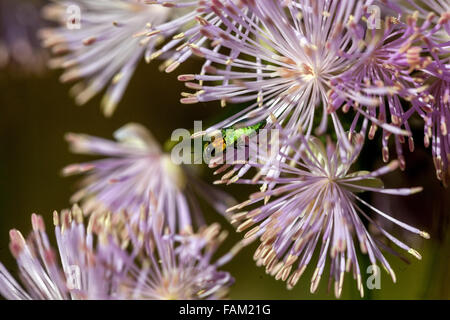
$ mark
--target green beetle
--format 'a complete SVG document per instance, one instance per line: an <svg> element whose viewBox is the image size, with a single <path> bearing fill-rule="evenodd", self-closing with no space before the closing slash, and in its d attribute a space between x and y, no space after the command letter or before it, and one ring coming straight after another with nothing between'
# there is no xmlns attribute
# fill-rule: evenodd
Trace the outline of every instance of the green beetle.
<svg viewBox="0 0 450 320"><path fill-rule="evenodd" d="M215 156L215 151L218 150L223 151L227 148L232 146L236 147L237 143L244 137L251 137L254 135L267 124L267 121L263 121L258 123L250 126L243 127L239 127L239 123L229 128L221 129L220 134L211 136L215 137L214 141L205 143L204 148L204 153L208 155Z"/></svg>

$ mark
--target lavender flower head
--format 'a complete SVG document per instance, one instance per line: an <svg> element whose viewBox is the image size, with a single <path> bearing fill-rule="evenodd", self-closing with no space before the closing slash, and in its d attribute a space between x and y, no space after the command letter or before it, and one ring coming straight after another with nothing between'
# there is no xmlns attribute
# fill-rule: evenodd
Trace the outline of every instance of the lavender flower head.
<svg viewBox="0 0 450 320"><path fill-rule="evenodd" d="M12 71L17 71L24 73L41 74L45 69L45 65L47 58L47 53L41 47L36 32L36 28L46 25L40 18L40 10L42 6L42 1L30 1L2 0L0 4L0 69L7 68Z"/></svg>
<svg viewBox="0 0 450 320"><path fill-rule="evenodd" d="M425 121L424 132L424 142L426 146L431 145L438 179L447 184L449 156L450 152L450 137L447 130L450 121L448 116L449 76L450 4L446 1L423 0L419 1L382 1L382 9L390 8L396 17L386 17L382 30L370 30L360 40L365 49L360 54L359 62L346 72L333 81L332 102L333 108L339 108L344 103L343 111L347 111L351 107L356 107L349 93L357 88L372 97L379 100L379 108L367 108L367 113L383 122L390 118L393 125L407 132L410 152L414 151L414 144L408 120L417 112ZM406 167L401 145L405 142L405 135L395 135L395 147L402 170ZM386 163L389 158L388 142L392 131L383 129L382 149L383 159ZM373 123L369 132L369 138L373 138L377 129L377 124Z"/></svg>
<svg viewBox="0 0 450 320"><path fill-rule="evenodd" d="M408 16L406 23L397 18L387 16L381 29L369 29L360 37L359 42L362 51L357 54L358 60L350 69L332 80L332 88L329 94L332 109L336 110L340 108L346 113L352 108L359 111L353 122L350 131L354 131L360 113L373 120L368 135L369 139L373 139L380 123L382 128L382 155L385 162L389 162L389 139L394 132L395 148L402 171L406 165L403 153L403 144L407 138L410 151L414 151L414 142L412 136L412 131L408 121L420 108L418 101L423 96L426 89L422 79L417 75L417 71L428 67L432 62L432 57L424 52L428 51L426 43L420 40L427 34L430 21L420 22L413 16ZM358 101L353 98L354 91L360 91L377 102L377 107L360 105ZM409 101L411 104L405 105L405 101Z"/></svg>
<svg viewBox="0 0 450 320"><path fill-rule="evenodd" d="M263 121L270 121L270 115L274 115L283 127L294 130L301 126L308 135L315 129L320 134L326 131L329 115L338 137L345 138L345 131L337 115L330 106L329 90L333 79L350 68L357 60L357 54L360 50L356 35L364 32L363 19L370 1L281 1L264 0L260 1L246 1L242 10L232 1L225 1L223 5L214 3L212 9L234 33L225 32L220 26L208 25L201 30L220 48L209 49L192 47L193 52L213 63L204 69L205 73L181 75L178 80L187 81L186 86L198 92L184 95L183 103L192 103L219 100L224 107L227 103L249 103L250 105L226 120L212 127L210 131L225 128L245 120L250 125ZM351 97L360 104L374 106L378 102L354 90ZM314 124L316 115L321 116L320 124ZM233 27L234 21L239 21L241 29ZM370 119L378 123L377 119Z"/></svg>
<svg viewBox="0 0 450 320"><path fill-rule="evenodd" d="M360 268L357 255L355 237L359 244L361 253L368 254L371 264L377 265L378 261L396 282L395 274L379 247L392 251L382 242L370 235L362 220L373 223L375 227L387 239L419 259L421 258L419 253L380 227L361 206L409 231L428 239L428 234L393 218L369 204L357 194L367 191L385 194L406 196L421 191L420 187L413 188L385 189L379 177L398 168L400 163L396 160L372 172L364 171L351 172L350 166L357 158L362 146L363 135L357 132L350 136L353 146L352 152L344 148L340 142L336 147L329 142L326 148L319 139L313 137L307 138L300 133L290 138L285 133L281 145L288 146L290 150L282 154L283 161L275 162L271 159L271 165L281 172L278 178L262 178L256 182L243 180L240 182L263 184L269 181L277 184L274 188L251 195L249 200L237 206L230 208L232 223L238 224L237 232L241 232L253 226L245 235L246 240L260 238L261 243L254 255L257 264L265 266L268 273L287 282L288 289L294 287L307 267L311 262L317 246L321 242L316 268L311 281L311 292L316 292L329 256L330 262L330 285L334 283L335 296L340 297L345 273L351 271L361 295L364 294ZM261 163L269 163L264 159L251 164L258 168L262 167ZM342 162L341 153L346 152L348 161ZM249 206L256 207L243 212L235 212Z"/></svg>
<svg viewBox="0 0 450 320"><path fill-rule="evenodd" d="M437 1L423 0L418 2L408 1L396 4L389 1L388 5L395 9L399 14L400 18L404 17L406 13L411 13L414 19L425 21L426 28L421 39L424 42L422 51L432 57L432 62L420 68L420 74L416 76L424 85L426 89L420 97L412 103L416 106L417 111L424 121L424 142L426 147L431 146L437 177L446 186L448 182L448 178L450 174L449 164L450 160L450 134L448 130L450 123L450 42L450 3L447 1Z"/></svg>
<svg viewBox="0 0 450 320"><path fill-rule="evenodd" d="M121 292L126 296L130 296L134 299L175 300L222 299L227 295L229 287L233 284L234 280L229 273L217 269L230 260L238 250L238 246L214 262L212 260L214 254L227 235L226 231L220 232L220 226L216 224L201 228L195 233L186 233L182 235L172 234L168 228L164 228L164 215L151 211L143 212L139 225L134 225L131 240L135 248L142 248L138 251L134 251L128 259L129 272L126 281L122 284ZM147 223L148 219L152 220L151 228L148 228ZM150 217L145 216L150 213Z"/></svg>
<svg viewBox="0 0 450 320"><path fill-rule="evenodd" d="M71 211L63 211L60 216L57 212L54 213L55 235L57 243L57 251L51 247L42 217L34 214L32 216L33 231L26 240L18 230L10 230L10 249L17 262L23 286L16 281L0 262L0 293L5 299L20 300L61 300L96 299L100 300L111 299L117 299L117 294L121 279L120 274L124 262L112 246L104 240L114 234L106 229L104 225L91 223L86 227L83 221L83 215L79 207L75 206Z"/></svg>
<svg viewBox="0 0 450 320"><path fill-rule="evenodd" d="M62 26L55 28L42 30L43 44L57 56L51 62L52 67L65 69L60 81L67 82L81 80L71 90L78 104L84 104L104 88L109 87L101 105L105 116L111 116L119 103L130 80L140 60L144 57L147 63L158 58L166 59L161 68L170 73L191 56L189 45L203 46L207 39L199 31L203 24L216 24L221 21L211 12L205 9L205 5L208 1L201 0L197 1L173 0L168 1L112 0L91 1L87 0L77 0L75 1L60 1L47 7L46 17L51 20L55 20ZM68 20L67 9L76 7L79 15L75 26Z"/></svg>
<svg viewBox="0 0 450 320"><path fill-rule="evenodd" d="M59 1L47 6L45 10L45 17L60 24L61 27L41 30L41 35L44 47L51 48L52 53L58 56L50 61L50 67L66 69L60 78L62 82L67 82L82 79L87 79L77 83L72 89L72 93L76 98L77 104L84 104L105 87L110 87L102 103L102 109L105 115L110 116L121 98L137 64L146 51L152 51L158 40L155 36L144 44L136 35L139 32L152 32L154 26L164 22L169 17L170 9L159 6L146 5L143 1L111 0L94 1L78 0L76 1Z"/></svg>
<svg viewBox="0 0 450 320"><path fill-rule="evenodd" d="M86 228L83 222L83 212L75 205L72 210L54 214L55 234L58 247L58 253L51 247L42 217L32 214L33 231L26 241L17 229L10 232L11 241L10 247L19 267L19 272L24 288L17 282L0 262L0 294L7 299L27 300L32 299L59 300L84 299L95 300L118 299L122 300L143 299L219 299L225 296L233 280L230 274L216 269L231 258L232 252L213 263L210 258L227 234L219 232L218 225L202 228L197 234L176 235L163 228L164 215L142 210L141 218L152 214L153 225L149 229L146 223L147 219L142 219L140 224L131 224L125 215L113 215L109 213L97 213L90 218Z"/></svg>
<svg viewBox="0 0 450 320"><path fill-rule="evenodd" d="M147 129L137 124L129 124L114 132L115 141L79 134L68 134L66 137L73 152L77 153L107 156L109 158L83 163L70 165L63 169L63 175L83 174L87 175L82 182L82 188L70 198L74 202L81 202L84 211L88 214L97 211L105 211L119 212L126 210L132 214L131 218L133 222L139 218L141 206L148 208L153 197L157 204L156 210L165 214L167 223L171 230L183 232L192 229L193 225L203 225L203 219L195 196L196 192L204 197L219 212L225 212L226 207L233 201L229 196L200 182L189 169L173 163L169 154L163 153L159 145L154 139Z"/></svg>
<svg viewBox="0 0 450 320"><path fill-rule="evenodd" d="M434 35L434 37L445 36L444 30L448 34L450 31L449 19L450 5L447 0L420 0L416 1L412 0L397 1L389 0L384 0L384 5L392 9L396 12L401 16L405 17L409 15L415 15L419 18L423 20L428 19L434 21L434 27L440 25L445 28L440 30L439 26L436 30L438 34Z"/></svg>

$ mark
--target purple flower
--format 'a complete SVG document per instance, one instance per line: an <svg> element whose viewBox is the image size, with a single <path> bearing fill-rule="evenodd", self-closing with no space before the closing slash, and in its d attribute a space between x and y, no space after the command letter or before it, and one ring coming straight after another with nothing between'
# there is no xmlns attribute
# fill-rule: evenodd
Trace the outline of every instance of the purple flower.
<svg viewBox="0 0 450 320"><path fill-rule="evenodd" d="M437 177L446 187L450 173L449 161L450 163L450 133L448 130L450 126L450 65L447 61L445 74L441 77L430 76L427 80L429 86L426 92L427 96L423 100L424 103L423 108L419 113L424 118L424 143L426 147L431 146Z"/></svg>
<svg viewBox="0 0 450 320"><path fill-rule="evenodd" d="M192 55L189 45L202 46L208 39L199 32L202 25L209 23L216 24L221 21L210 11L206 10L204 0L193 1L175 0L168 1L112 0L93 1L87 0L78 0L74 1L61 1L47 7L46 13L47 19L56 20L62 25L58 28L41 30L44 46L51 48L56 57L51 61L51 66L66 69L60 80L64 82L80 80L71 90L78 104L84 104L105 87L109 87L102 103L102 110L106 116L111 116L121 99L130 79L143 56L147 62L160 57L167 59L161 67L167 72L171 72ZM67 15L67 9L76 6L79 11L79 27L69 26L73 21Z"/></svg>
<svg viewBox="0 0 450 320"><path fill-rule="evenodd" d="M420 50L415 47L417 52L412 60L418 61L420 55L428 55L430 62L418 68L419 74L413 74L423 89L420 95L411 102L415 109L424 120L424 140L425 146L431 146L433 156L436 169L437 178L446 186L449 173L450 134L447 128L450 126L449 104L450 88L450 3L446 1L436 1L428 0L414 1L408 0L403 2L386 1L386 5L398 13L399 19L404 20L411 26L417 20L423 23L422 28L416 28L415 34L422 42Z"/></svg>
<svg viewBox="0 0 450 320"><path fill-rule="evenodd" d="M385 162L389 161L389 150L388 145L390 136L394 133L395 148L401 169L405 169L405 160L403 155L402 146L407 135L410 150L413 151L414 145L410 126L408 122L409 118L420 109L420 103L418 102L426 88L421 77L417 75L417 70L427 68L432 62L432 57L428 54L424 55L427 50L427 44L420 39L426 35L430 20L418 26L416 17L409 16L406 24L395 18L387 16L382 31L376 29L368 30L359 40L359 45L363 48L357 56L359 60L350 69L332 80L332 88L329 94L331 108L335 110L340 108L346 113L352 108L358 111L349 131L353 131L358 123L359 114L373 121L368 134L369 139L373 139L379 125L382 127L382 155ZM367 97L377 101L376 107L361 105L358 100L353 97L362 91ZM404 101L410 101L406 106Z"/></svg>
<svg viewBox="0 0 450 320"><path fill-rule="evenodd" d="M225 128L245 120L250 125L265 120L270 122L270 115L274 115L284 128L295 130L301 126L308 135L316 128L319 134L326 131L328 115L330 116L338 137L345 137L345 131L336 113L331 111L328 94L333 79L347 70L357 61L358 56L352 54L360 52L358 45L354 40L356 35L365 31L362 22L366 8L372 1L274 1L270 0L248 1L241 10L232 0L223 2L227 5L213 5L212 9L222 18L224 26L230 27L234 34L225 31L220 26L206 25L201 31L221 48L192 48L194 53L213 63L205 68L206 73L182 75L179 79L186 82L187 87L198 90L195 94L186 94L181 101L185 103L193 103L220 100L223 107L228 103L251 103L246 108L210 129L210 131ZM354 93L353 98L363 105L373 105L377 102L360 94ZM313 124L316 115L321 115L321 122L317 127ZM239 23L239 28L234 26L235 21Z"/></svg>
<svg viewBox="0 0 450 320"><path fill-rule="evenodd" d="M353 172L349 169L358 156L364 140L362 134L354 133L349 137L353 144L352 151L345 149L340 142L336 147L329 142L326 147L315 137L306 138L302 133L290 137L285 133L281 145L288 147L287 151L280 151L282 161L270 161L270 165L281 173L277 178L262 178L257 181L242 180L241 182L263 184L270 182L275 183L275 187L252 195L248 201L229 209L233 223L239 224L237 231L241 232L253 226L244 236L247 240L260 238L261 243L254 255L257 264L265 266L268 273L287 282L288 288L294 287L311 261L318 245L321 241L316 268L311 281L311 292L315 292L322 276L328 257L330 258L330 285L334 281L335 296L339 297L342 289L345 272L351 272L357 283L358 289L363 297L363 286L356 248L356 239L362 253L368 254L371 263L376 266L378 261L396 282L395 274L379 247L392 251L382 242L371 236L364 224L363 220L373 223L375 228L388 240L417 258L421 258L419 253L390 234L372 219L367 209L409 231L428 239L428 234L395 219L374 207L358 195L363 192L368 191L384 194L405 196L421 191L420 187L412 188L386 189L379 177L398 168L399 164L397 160L372 172L364 171ZM251 164L257 168L264 167L265 158ZM249 211L235 212L250 206ZM342 153L346 153L346 162L342 161Z"/></svg>
<svg viewBox="0 0 450 320"><path fill-rule="evenodd" d="M129 124L114 132L115 141L79 134L68 134L66 137L73 152L80 153L107 156L109 158L83 163L70 165L63 169L63 175L81 174L87 174L83 180L81 189L70 199L74 202L82 202L83 210L89 214L96 211L108 210L117 213L126 210L132 213L131 218L134 223L139 217L142 206L148 208L151 202L157 201L157 212L163 212L166 216L166 221L171 230L184 232L192 229L193 225L203 225L203 219L195 195L197 193L202 196L215 207L218 212L223 212L233 200L222 192L211 188L194 177L193 173L187 168L173 163L169 154L163 153L159 145L145 128L136 124Z"/></svg>
<svg viewBox="0 0 450 320"><path fill-rule="evenodd" d="M427 16L425 10L418 8L419 16L426 19L430 22L424 39L429 53L434 59L433 63L422 69L424 82L427 88L424 92L423 96L418 102L421 108L419 113L425 121L424 130L425 131L424 140L425 146L431 146L437 177L446 187L450 170L449 166L450 158L450 133L448 129L450 126L450 17L450 3L443 1L432 1L424 0L423 4L430 9Z"/></svg>
<svg viewBox="0 0 450 320"><path fill-rule="evenodd" d="M72 93L76 98L77 104L84 104L107 85L108 91L102 102L102 108L105 115L110 116L114 111L125 90L128 83L139 61L146 52L151 53L158 41L156 37L143 40L136 35L140 33L150 33L155 31L155 27L164 22L170 17L171 9L159 6L147 5L140 1L114 0L91 1L85 0L61 1L46 6L44 13L47 19L56 21L61 27L41 30L44 46L51 48L52 53L58 56L50 60L50 67L66 69L60 79L65 82L83 79L72 88Z"/></svg>
<svg viewBox="0 0 450 320"><path fill-rule="evenodd" d="M435 26L440 25L444 27L441 31L437 31L440 33L445 30L447 34L450 33L450 23L449 19L450 9L450 4L445 0L407 0L401 1L387 0L383 0L384 5L392 9L400 15L405 17L409 15L415 15L419 18L423 20L430 19L434 22Z"/></svg>
<svg viewBox="0 0 450 320"><path fill-rule="evenodd" d="M164 215L153 214L149 217L141 216L141 222L134 230L130 239L134 244L134 248L143 248L138 251L132 253L127 265L129 269L128 275L121 289L122 294L133 299L182 300L215 299L221 299L227 295L229 287L233 284L234 280L229 273L217 269L230 260L237 251L231 251L214 262L212 258L219 246L228 234L224 231L220 232L220 226L216 224L200 228L197 233L188 233L181 235L175 235L164 228ZM146 224L147 219L153 220L149 229Z"/></svg>
<svg viewBox="0 0 450 320"><path fill-rule="evenodd" d="M42 27L46 24L41 20L39 11L42 6L42 1L32 1L2 0L0 4L0 69L7 68L14 71L37 74L44 72L47 56L45 50L41 49L39 41L36 34L36 28Z"/></svg>
<svg viewBox="0 0 450 320"><path fill-rule="evenodd" d="M109 299L116 299L121 280L120 273L124 262L113 247L101 239L108 238L106 229L102 231L91 223L86 227L83 222L83 215L80 209L76 206L70 211L63 211L60 215L54 212L55 235L57 243L57 251L51 247L42 217L34 214L32 216L33 231L26 241L18 230L10 230L10 249L18 264L23 286L16 281L0 262L0 294L7 299L32 300Z"/></svg>
<svg viewBox="0 0 450 320"><path fill-rule="evenodd" d="M17 262L23 288L12 276L0 262L0 294L7 299L32 300L57 300L86 299L95 300L118 299L124 300L141 299L220 299L226 295L234 279L227 273L217 269L232 258L232 251L213 263L210 258L227 235L216 225L203 228L194 234L176 235L164 228L164 217L161 213L142 211L141 220L132 225L126 215L114 215L98 212L91 217L86 228L83 222L83 212L75 205L71 211L64 211L59 215L54 213L55 234L58 248L57 252L51 247L42 217L32 214L33 231L26 241L19 231L13 229L10 233L10 248ZM148 219L152 220L151 228L147 226Z"/></svg>

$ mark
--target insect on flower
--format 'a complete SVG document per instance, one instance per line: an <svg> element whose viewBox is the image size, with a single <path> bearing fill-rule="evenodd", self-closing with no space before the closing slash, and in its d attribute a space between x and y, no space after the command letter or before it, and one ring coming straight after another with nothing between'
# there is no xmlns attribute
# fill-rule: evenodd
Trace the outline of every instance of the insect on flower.
<svg viewBox="0 0 450 320"><path fill-rule="evenodd" d="M235 35L225 31L219 26L207 25L202 28L203 34L209 37L219 47L214 49L192 47L193 53L211 62L201 74L188 74L179 76L179 81L185 81L187 87L198 91L192 94L183 94L182 103L193 103L220 100L223 107L228 103L238 104L250 103L246 108L208 130L210 132L245 120L249 125L253 125L274 115L283 127L295 130L301 126L309 136L315 128L320 135L326 131L328 118L331 117L335 132L341 140L345 140L345 130L334 109L329 107L331 102L328 94L332 87L332 80L346 71L357 62L359 57L354 54L360 52L357 35L364 32L362 20L371 1L284 1L262 0L260 1L246 1L245 6L240 8L232 1L216 4L211 7L223 21L223 25L233 26L233 21L239 21L242 29L233 28ZM351 98L361 105L376 106L378 101L354 91ZM400 130L371 117L374 122L395 132ZM317 116L322 116L319 125L314 125L314 121ZM359 109L357 110L365 116L370 116ZM243 11L248 10L251 14Z"/></svg>
<svg viewBox="0 0 450 320"><path fill-rule="evenodd" d="M214 182L216 184L232 184L245 175L251 168L248 162L257 158L258 153L263 153L266 157L276 156L278 150L275 146L278 138L278 129L272 128L271 119L268 121L264 120L254 125L247 126L243 126L243 123L239 123L229 128L218 130L207 135L211 136L212 142L205 144L204 153L204 158L208 164L209 168L215 168L214 175L222 174L222 177ZM262 170L257 174L270 176L277 173L271 170ZM271 148L269 148L269 140L272 140ZM206 133L200 131L200 135Z"/></svg>

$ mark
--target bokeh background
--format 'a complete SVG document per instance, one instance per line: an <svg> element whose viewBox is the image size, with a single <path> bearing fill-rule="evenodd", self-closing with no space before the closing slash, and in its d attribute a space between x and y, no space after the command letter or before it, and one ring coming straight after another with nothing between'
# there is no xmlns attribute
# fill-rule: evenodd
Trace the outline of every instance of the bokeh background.
<svg viewBox="0 0 450 320"><path fill-rule="evenodd" d="M180 93L185 88L176 79L177 74L197 72L201 62L194 60L183 65L175 73L167 75L159 72L157 63L140 65L116 113L109 119L104 118L99 110L100 96L83 107L76 106L68 94L69 85L63 85L58 82L59 71L48 71L40 75L28 75L9 68L0 70L0 260L11 270L15 270L16 266L8 248L9 241L8 230L16 228L27 234L31 228L30 216L33 211L44 216L51 231L52 211L69 207L69 197L75 190L75 184L78 178L63 178L59 172L65 165L92 158L71 154L63 137L66 132L77 132L110 138L116 129L130 122L137 122L147 126L161 143L165 143L175 128L192 128L194 120L204 120L205 125L220 119L230 110L223 109L217 104L180 105L179 101ZM406 151L407 168L405 172L390 173L384 180L387 187L397 187L419 185L424 186L424 192L410 197L402 198L386 196L371 198L370 194L364 196L380 208L398 218L430 233L431 240L422 240L395 227L392 231L415 247L423 256L422 262L408 256L409 264L392 255L385 253L397 274L397 283L393 284L389 276L383 270L381 281L381 290L365 290L365 299L450 299L450 190L445 188L437 181L429 150L423 148L423 131L418 120L415 126L416 151L412 154ZM317 294L309 293L311 277L315 267L312 263L294 290L288 291L283 282L275 280L255 265L252 257L257 243L243 250L225 269L232 273L236 281L229 294L231 299L334 299L333 291L328 292L328 280L325 272ZM370 170L381 165L380 136L373 141L367 142L357 166ZM231 232L222 252L224 252L240 239L223 217L211 211L206 204L202 202L209 222L218 221ZM351 275L346 274L342 299L359 299L359 294ZM224 189L240 200L245 200L254 189L246 186L232 186ZM213 181L212 172L202 165L198 167L205 181ZM363 271L369 266L367 257L361 256L360 261ZM386 228L393 228L390 224L385 224Z"/></svg>

